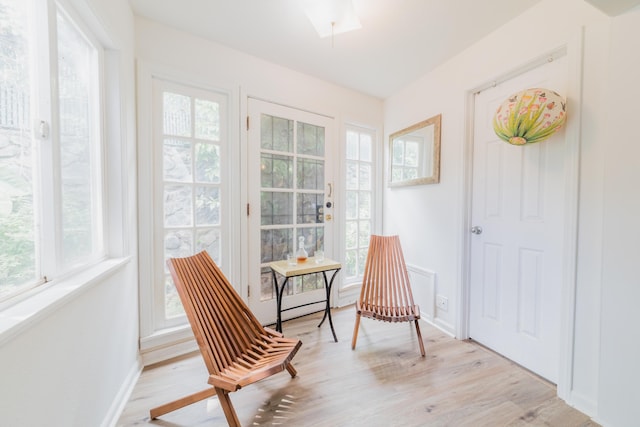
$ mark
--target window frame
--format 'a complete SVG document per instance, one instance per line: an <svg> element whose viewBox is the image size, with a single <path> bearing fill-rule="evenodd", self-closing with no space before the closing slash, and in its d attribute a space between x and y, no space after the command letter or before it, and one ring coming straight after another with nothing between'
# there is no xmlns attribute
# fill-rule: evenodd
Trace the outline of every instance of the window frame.
<svg viewBox="0 0 640 427"><path fill-rule="evenodd" d="M84 271L92 269L107 258L107 223L106 200L107 196L105 118L106 111L105 90L105 49L97 36L78 13L64 1L40 0L28 0L29 38L29 57L31 78L29 84L33 180L34 191L33 202L35 207L33 212L36 280L24 284L17 290L0 298L0 312L33 297L42 291ZM97 205L92 211L92 217L97 217L92 230L93 237L91 253L70 263L64 263L62 253L62 221L60 158L60 116L58 79L49 77L58 75L58 14L62 15L91 48L92 83L89 94L94 125L90 131L91 156L90 171L92 182L91 201Z"/></svg>

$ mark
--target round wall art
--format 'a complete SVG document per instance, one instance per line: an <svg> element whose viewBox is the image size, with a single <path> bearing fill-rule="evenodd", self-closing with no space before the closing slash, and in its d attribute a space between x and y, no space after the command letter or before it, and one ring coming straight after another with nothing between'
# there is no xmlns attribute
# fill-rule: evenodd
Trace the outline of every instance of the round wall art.
<svg viewBox="0 0 640 427"><path fill-rule="evenodd" d="M493 120L493 128L498 137L507 142L514 145L522 145L539 142L548 138L561 128L566 120L566 102L559 94L552 90L541 88L530 88L511 95L498 107Z"/></svg>

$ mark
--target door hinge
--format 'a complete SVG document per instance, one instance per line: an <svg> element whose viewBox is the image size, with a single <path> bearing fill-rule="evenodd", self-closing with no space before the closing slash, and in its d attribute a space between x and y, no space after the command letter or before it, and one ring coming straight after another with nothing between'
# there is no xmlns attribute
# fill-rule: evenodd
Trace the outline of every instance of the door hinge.
<svg viewBox="0 0 640 427"><path fill-rule="evenodd" d="M246 126L247 132L250 128L250 118L248 115L246 118Z"/></svg>
<svg viewBox="0 0 640 427"><path fill-rule="evenodd" d="M250 289L251 289L249 285L247 288L247 298L250 299Z"/></svg>
<svg viewBox="0 0 640 427"><path fill-rule="evenodd" d="M250 214L250 205L251 204L247 203L246 208L246 215L249 216Z"/></svg>

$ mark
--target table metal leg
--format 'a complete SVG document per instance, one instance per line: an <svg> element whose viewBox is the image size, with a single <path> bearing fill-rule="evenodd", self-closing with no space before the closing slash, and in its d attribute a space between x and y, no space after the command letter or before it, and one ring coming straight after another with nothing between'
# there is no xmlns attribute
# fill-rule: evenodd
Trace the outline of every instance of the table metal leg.
<svg viewBox="0 0 640 427"><path fill-rule="evenodd" d="M331 314L330 299L332 286L336 275L340 269L334 271L330 281L327 280L326 271L322 271L325 286L326 296L326 300L325 311L322 319L318 326L320 327L328 316L330 326L335 342L338 342L334 327L332 321Z"/></svg>
<svg viewBox="0 0 640 427"><path fill-rule="evenodd" d="M324 314L322 319L318 326L319 328L324 322L328 317L330 326L335 342L338 342L331 316L331 307L330 302L331 292L335 277L340 270L340 267L334 271L330 280L327 279L326 271L322 271L326 296ZM284 289L288 283L289 277L285 276L282 284L278 284L276 272L273 268L272 271L271 269L272 279L276 294L277 313L276 328L275 326L276 331L282 333L282 301L284 293ZM287 309L287 310L321 302L322 300L293 307Z"/></svg>
<svg viewBox="0 0 640 427"><path fill-rule="evenodd" d="M272 270L272 275L274 287L276 292L277 312L276 331L282 333L282 321L281 317L282 307L282 300L284 288L287 283L289 278L285 277L284 281L279 288L275 271Z"/></svg>

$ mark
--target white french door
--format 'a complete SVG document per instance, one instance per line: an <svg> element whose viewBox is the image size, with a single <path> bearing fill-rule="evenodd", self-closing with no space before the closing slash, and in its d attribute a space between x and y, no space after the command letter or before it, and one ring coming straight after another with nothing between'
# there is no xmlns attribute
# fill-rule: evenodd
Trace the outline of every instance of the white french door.
<svg viewBox="0 0 640 427"><path fill-rule="evenodd" d="M333 222L331 201L333 196L332 157L334 136L333 119L319 115L250 98L248 102L249 127L248 136L249 268L249 306L263 324L276 323L276 302L269 262L285 259L288 253L294 253L298 248L298 239L303 236L305 249L312 257L316 250L324 250L327 257L331 257L332 251ZM324 283L321 275L309 275L290 280L284 292L283 309L324 299ZM283 312L283 320L324 309L322 304L312 304L296 309Z"/></svg>
<svg viewBox="0 0 640 427"><path fill-rule="evenodd" d="M184 311L166 264L167 258L189 256L205 249L227 275L231 264L229 257L231 219L229 213L229 180L230 172L228 150L227 95L154 78L153 83L153 117L154 207L153 211L154 237L153 279L154 293L153 315L156 330L186 323Z"/></svg>
<svg viewBox="0 0 640 427"><path fill-rule="evenodd" d="M544 142L521 146L513 146L498 139L492 128L492 118L498 106L510 95L526 88L539 87L551 89L566 95L568 68L565 56L520 75L494 88L487 89L476 96L474 129L472 222L474 233L471 239L470 304L470 337L482 343L553 382L558 380L563 265L565 214L565 180L566 144L563 130Z"/></svg>

